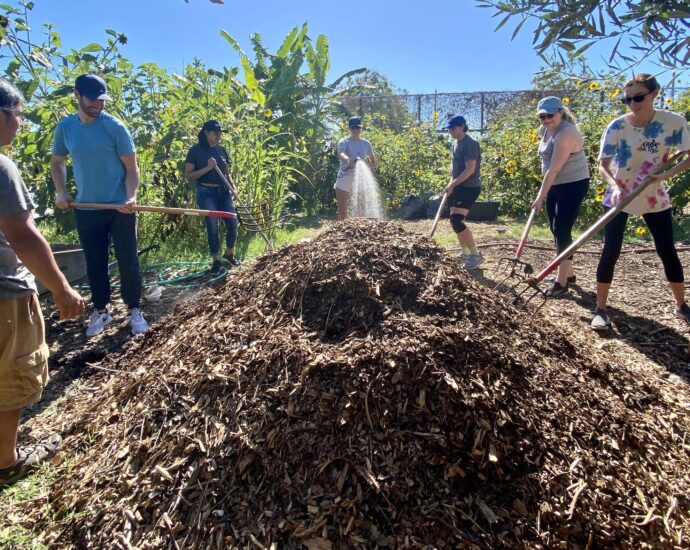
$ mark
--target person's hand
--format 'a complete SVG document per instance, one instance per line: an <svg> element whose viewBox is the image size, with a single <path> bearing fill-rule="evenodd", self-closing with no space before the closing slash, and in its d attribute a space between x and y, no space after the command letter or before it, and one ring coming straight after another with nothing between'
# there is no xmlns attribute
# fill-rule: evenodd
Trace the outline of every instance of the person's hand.
<svg viewBox="0 0 690 550"><path fill-rule="evenodd" d="M60 193L56 194L55 200L55 204L57 208L64 210L70 208L70 202L73 202L73 198L66 192L64 193Z"/></svg>
<svg viewBox="0 0 690 550"><path fill-rule="evenodd" d="M136 196L128 198L122 206L117 208L117 211L126 214L130 214L136 211L131 207L136 206L137 202L136 200Z"/></svg>
<svg viewBox="0 0 690 550"><path fill-rule="evenodd" d="M543 207L544 200L544 196L540 194L538 194L536 198L533 202L531 206L531 208L539 212Z"/></svg>
<svg viewBox="0 0 690 550"><path fill-rule="evenodd" d="M450 182L443 191L445 195L449 197L452 193L455 187L453 184L453 183L452 179Z"/></svg>
<svg viewBox="0 0 690 550"><path fill-rule="evenodd" d="M84 301L81 295L68 285L65 289L60 292L53 294L54 301L60 315L61 320L73 319L80 315L84 310Z"/></svg>
<svg viewBox="0 0 690 550"><path fill-rule="evenodd" d="M658 173L654 173L650 174L650 177L658 182L660 182L670 178L674 176L669 171L665 171L665 172Z"/></svg>
<svg viewBox="0 0 690 550"><path fill-rule="evenodd" d="M217 165L217 161L216 160L212 155L207 162L207 167L209 171L213 171L214 169Z"/></svg>

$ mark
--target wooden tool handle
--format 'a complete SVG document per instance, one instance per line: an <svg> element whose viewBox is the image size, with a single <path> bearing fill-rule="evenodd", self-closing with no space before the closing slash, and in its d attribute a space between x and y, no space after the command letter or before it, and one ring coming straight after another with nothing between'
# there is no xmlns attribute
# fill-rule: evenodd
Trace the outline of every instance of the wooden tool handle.
<svg viewBox="0 0 690 550"><path fill-rule="evenodd" d="M429 234L429 238L433 237L438 223L442 213L443 208L445 205L448 195L444 192L442 199L435 217Z"/></svg>
<svg viewBox="0 0 690 550"><path fill-rule="evenodd" d="M184 208L161 207L137 205L127 207L134 211L152 212L179 215L197 216L217 218L235 218L238 216L234 213L221 211ZM69 202L70 206L76 208L105 209L115 209L122 208L124 205L98 203L85 203Z"/></svg>

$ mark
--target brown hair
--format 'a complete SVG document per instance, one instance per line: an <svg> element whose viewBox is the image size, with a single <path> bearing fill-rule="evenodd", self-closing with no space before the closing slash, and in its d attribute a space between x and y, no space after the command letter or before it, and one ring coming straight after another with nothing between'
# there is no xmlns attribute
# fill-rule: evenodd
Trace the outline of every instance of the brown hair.
<svg viewBox="0 0 690 550"><path fill-rule="evenodd" d="M643 73L635 75L625 83L624 87L628 88L633 86L639 84L643 86L650 92L660 89L660 86L654 75Z"/></svg>

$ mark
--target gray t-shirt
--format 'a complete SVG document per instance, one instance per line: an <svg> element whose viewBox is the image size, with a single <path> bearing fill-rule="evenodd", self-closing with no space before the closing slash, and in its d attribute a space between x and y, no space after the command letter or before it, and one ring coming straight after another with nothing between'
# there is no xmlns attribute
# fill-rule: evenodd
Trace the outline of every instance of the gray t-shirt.
<svg viewBox="0 0 690 550"><path fill-rule="evenodd" d="M0 300L16 299L36 291L34 277L19 260L9 244L4 234L0 230ZM14 163L7 157L0 154L0 218L26 211L30 211L35 208L25 184Z"/></svg>
<svg viewBox="0 0 690 550"><path fill-rule="evenodd" d="M465 170L467 161L474 160L476 161L475 169L472 175L466 180L460 184L463 187L471 188L480 187L480 177L479 179L481 160L481 152L480 147L477 141L473 140L470 136L466 135L461 141L454 140L452 154L452 178L455 179Z"/></svg>
<svg viewBox="0 0 690 550"><path fill-rule="evenodd" d="M354 140L350 136L340 139L337 146L338 154L344 153L351 159L358 157L363 159L367 156L374 156L372 145L368 140L361 138ZM340 160L339 177L349 165L347 163Z"/></svg>
<svg viewBox="0 0 690 550"><path fill-rule="evenodd" d="M553 185L559 185L579 181L590 178L590 173L586 157L583 148L576 152L571 154L556 176ZM547 137L545 128L541 128L541 140L538 148L538 152L542 161L542 175L546 174L549 169L555 146L555 140L558 133L567 128L574 128L577 132L577 128L572 124L564 120L555 131L553 134Z"/></svg>

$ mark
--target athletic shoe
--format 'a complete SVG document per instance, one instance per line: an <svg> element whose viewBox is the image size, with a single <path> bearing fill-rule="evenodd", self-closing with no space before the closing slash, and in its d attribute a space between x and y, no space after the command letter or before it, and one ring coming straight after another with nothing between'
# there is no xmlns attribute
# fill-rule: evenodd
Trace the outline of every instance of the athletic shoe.
<svg viewBox="0 0 690 550"><path fill-rule="evenodd" d="M686 304L688 303L683 303L680 307L676 307L675 310L676 316L683 319L687 322L690 323L690 307Z"/></svg>
<svg viewBox="0 0 690 550"><path fill-rule="evenodd" d="M112 317L107 311L103 313L96 310L95 309L91 316L90 320L89 325L86 330L86 336L91 337L101 333L106 325L112 322Z"/></svg>
<svg viewBox="0 0 690 550"><path fill-rule="evenodd" d="M465 269L471 270L477 268L480 264L484 262L484 258L481 253L474 255L475 254L470 254L464 265Z"/></svg>
<svg viewBox="0 0 690 550"><path fill-rule="evenodd" d="M570 284L575 284L577 280L576 274L571 276L567 277L567 283Z"/></svg>
<svg viewBox="0 0 690 550"><path fill-rule="evenodd" d="M136 335L141 333L148 329L148 324L144 318L139 308L132 308L131 313L129 317L129 322L131 329L132 335Z"/></svg>
<svg viewBox="0 0 690 550"><path fill-rule="evenodd" d="M470 255L471 254L466 254L465 252L461 252L458 257L459 257L460 261L464 263L469 259Z"/></svg>
<svg viewBox="0 0 690 550"><path fill-rule="evenodd" d="M212 266L210 267L209 272L212 274L217 274L221 271L222 267L222 262L219 260L213 260Z"/></svg>
<svg viewBox="0 0 690 550"><path fill-rule="evenodd" d="M224 255L222 261L226 266L230 268L239 266L241 264L240 263L233 254L233 256Z"/></svg>
<svg viewBox="0 0 690 550"><path fill-rule="evenodd" d="M547 297L556 297L564 295L567 292L568 286L566 282L566 286L562 286L556 281L545 293Z"/></svg>
<svg viewBox="0 0 690 550"><path fill-rule="evenodd" d="M54 434L36 444L22 447L17 450L18 459L12 466L0 469L0 487L4 487L12 484L21 479L33 471L41 464L53 456L61 445L62 441L61 435Z"/></svg>
<svg viewBox="0 0 690 550"><path fill-rule="evenodd" d="M604 331L608 330L611 326L611 322L605 310L600 308L596 308L595 315L591 322L591 328L596 331Z"/></svg>

